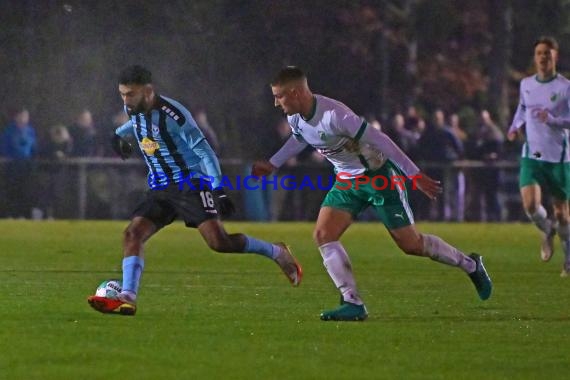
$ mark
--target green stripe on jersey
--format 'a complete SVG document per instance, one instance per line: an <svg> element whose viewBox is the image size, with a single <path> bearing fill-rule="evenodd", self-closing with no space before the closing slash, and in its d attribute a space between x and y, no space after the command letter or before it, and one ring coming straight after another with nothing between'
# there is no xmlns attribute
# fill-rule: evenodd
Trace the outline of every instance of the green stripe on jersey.
<svg viewBox="0 0 570 380"><path fill-rule="evenodd" d="M354 140L359 141L359 140L363 134L367 126L368 125L366 121L364 121L358 131L354 138Z"/></svg>
<svg viewBox="0 0 570 380"><path fill-rule="evenodd" d="M537 76L539 75L535 75L535 80L540 83L548 83L556 79L558 75L557 73L554 73L552 77L542 80Z"/></svg>
<svg viewBox="0 0 570 380"><path fill-rule="evenodd" d="M362 154L359 154L358 157L361 163L365 168L365 173L369 173L368 172L370 168L368 163L365 158Z"/></svg>

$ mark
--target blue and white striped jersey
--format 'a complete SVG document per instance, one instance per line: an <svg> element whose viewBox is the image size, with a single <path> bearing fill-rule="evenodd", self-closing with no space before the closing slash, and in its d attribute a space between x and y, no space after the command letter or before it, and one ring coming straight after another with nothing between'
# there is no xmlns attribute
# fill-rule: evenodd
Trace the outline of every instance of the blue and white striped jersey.
<svg viewBox="0 0 570 380"><path fill-rule="evenodd" d="M212 180L212 188L219 187L221 180L221 172L218 159L189 111L177 101L166 97L157 95L155 104L150 112L131 115L128 122L116 129L115 133L121 137L134 136L149 169L148 182L151 189L163 188L169 184L178 184L189 183L189 179L206 178Z"/></svg>

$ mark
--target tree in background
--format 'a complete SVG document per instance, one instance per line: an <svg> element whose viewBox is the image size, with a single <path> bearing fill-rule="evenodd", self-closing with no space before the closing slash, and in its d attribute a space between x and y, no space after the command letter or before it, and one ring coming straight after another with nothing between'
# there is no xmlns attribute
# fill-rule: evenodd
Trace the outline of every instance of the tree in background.
<svg viewBox="0 0 570 380"><path fill-rule="evenodd" d="M207 109L229 156L245 157L264 147L243 143L252 133L261 134L280 116L271 108L270 77L281 65L294 64L301 66L310 74L313 88L345 102L358 112L385 117L412 104L418 104L427 109L457 110L466 106L491 109L502 125L506 122L516 101L516 84L530 66L528 48L537 35L554 34L561 43L560 71L566 71L570 57L570 0L496 0L472 1L450 0L284 0L277 2L234 0L210 0L154 2L100 0L89 2L76 0L58 1L2 0L3 5L11 12L0 12L0 49L0 69L6 95L4 117L11 105L25 102L33 115L42 115L37 121L39 131L59 122L68 123L77 111L87 106L103 124L102 116L115 113L121 106L116 89L116 74L122 67L137 61L149 67L161 78L158 90Z"/></svg>

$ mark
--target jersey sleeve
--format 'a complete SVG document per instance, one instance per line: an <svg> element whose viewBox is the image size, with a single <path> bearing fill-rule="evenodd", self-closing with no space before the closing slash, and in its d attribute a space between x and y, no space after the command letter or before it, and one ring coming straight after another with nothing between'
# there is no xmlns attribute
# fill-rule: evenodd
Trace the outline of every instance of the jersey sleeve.
<svg viewBox="0 0 570 380"><path fill-rule="evenodd" d="M372 127L365 127L364 131L361 133L360 142L369 144L383 153L392 161L398 165L403 170L406 175L411 176L417 174L420 170L417 166L386 134Z"/></svg>
<svg viewBox="0 0 570 380"><path fill-rule="evenodd" d="M193 150L201 159L200 163L201 168L208 177L212 178L212 188L214 189L220 186L222 178L221 170L218 159L213 150L205 139L206 138L201 138L203 139L193 146Z"/></svg>
<svg viewBox="0 0 570 380"><path fill-rule="evenodd" d="M347 108L342 108L338 107L333 110L331 114L331 121L330 125L334 134L350 137L358 140L360 136L366 127L367 122L361 117L355 114L354 112Z"/></svg>
<svg viewBox="0 0 570 380"><path fill-rule="evenodd" d="M515 132L521 128L525 123L525 116L526 106L524 101L523 92L523 84L521 80L521 84L519 90L519 103L516 110L514 117L508 132L511 133Z"/></svg>
<svg viewBox="0 0 570 380"><path fill-rule="evenodd" d="M200 159L200 168L205 175L212 179L212 188L214 189L220 186L222 178L222 174L218 158L191 116L187 116L185 121L181 128L187 143L189 146Z"/></svg>
<svg viewBox="0 0 570 380"><path fill-rule="evenodd" d="M297 138L292 134L282 147L271 157L269 161L274 167L278 168L282 166L286 161L300 153L308 144L302 140Z"/></svg>
<svg viewBox="0 0 570 380"><path fill-rule="evenodd" d="M203 140L206 140L201 130L197 126L197 125L187 121L181 126L182 131L187 142L190 148L193 149L197 145Z"/></svg>
<svg viewBox="0 0 570 380"><path fill-rule="evenodd" d="M368 123L349 109L344 110L337 108L331 118L331 126L334 132L338 134L350 137L361 143L368 144L383 153L403 170L406 175L411 176L417 174L420 170L410 158L384 133L374 128L369 127Z"/></svg>
<svg viewBox="0 0 570 380"><path fill-rule="evenodd" d="M119 136L124 138L130 136L134 136L133 124L131 120L129 120L124 124L119 127L115 130L115 134Z"/></svg>

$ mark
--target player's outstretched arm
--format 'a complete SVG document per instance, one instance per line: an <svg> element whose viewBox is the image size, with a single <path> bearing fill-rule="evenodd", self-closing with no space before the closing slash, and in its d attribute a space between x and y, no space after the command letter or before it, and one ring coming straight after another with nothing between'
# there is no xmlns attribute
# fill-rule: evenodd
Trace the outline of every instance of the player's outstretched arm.
<svg viewBox="0 0 570 380"><path fill-rule="evenodd" d="M417 166L386 134L368 126L361 137L360 141L369 144L385 154L387 158L391 159L394 162L403 170L405 174L409 176L419 172L419 168Z"/></svg>
<svg viewBox="0 0 570 380"><path fill-rule="evenodd" d="M565 129L570 129L570 116L556 116L558 117L553 116L551 112L546 109L544 109L538 112L538 118L541 122L553 127L557 127Z"/></svg>
<svg viewBox="0 0 570 380"><path fill-rule="evenodd" d="M433 200L437 198L438 195L442 193L443 189L442 190L441 182L433 179L422 172L420 172L415 175L411 177L413 182L412 183L412 188L415 189L416 187L421 191L429 198Z"/></svg>
<svg viewBox="0 0 570 380"><path fill-rule="evenodd" d="M264 176L270 175L274 171L276 170L276 167L272 165L269 161L263 160L259 160L254 162L252 166L251 175L259 177Z"/></svg>
<svg viewBox="0 0 570 380"><path fill-rule="evenodd" d="M513 123L509 129L506 136L508 141L515 141L518 139L524 138L526 123L523 122L520 126L517 126Z"/></svg>
<svg viewBox="0 0 570 380"><path fill-rule="evenodd" d="M507 134L507 140L512 142L516 140L518 136L518 130L512 130L514 131L509 130Z"/></svg>
<svg viewBox="0 0 570 380"><path fill-rule="evenodd" d="M257 161L252 168L252 175L258 176L269 175L275 170L283 165L286 161L300 153L308 144L292 135L278 151L271 157L269 161Z"/></svg>
<svg viewBox="0 0 570 380"><path fill-rule="evenodd" d="M540 121L552 127L557 127L565 129L570 129L570 112L567 110L570 110L570 85L566 87L565 97L567 104L562 111L559 106L554 109L544 108L538 111L538 115L537 116Z"/></svg>
<svg viewBox="0 0 570 380"><path fill-rule="evenodd" d="M519 90L520 96L518 105L511 124L507 133L507 141L515 141L519 137L521 133L521 129L525 125L526 121L525 111L526 109L525 103L523 95L524 91L522 87L522 82Z"/></svg>

